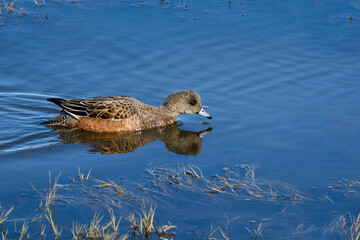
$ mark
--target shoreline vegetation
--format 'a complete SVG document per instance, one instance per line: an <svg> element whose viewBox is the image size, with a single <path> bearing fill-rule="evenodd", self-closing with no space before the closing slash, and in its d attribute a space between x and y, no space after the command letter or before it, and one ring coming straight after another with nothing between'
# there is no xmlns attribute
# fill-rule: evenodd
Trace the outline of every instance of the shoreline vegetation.
<svg viewBox="0 0 360 240"><path fill-rule="evenodd" d="M176 164L169 167L163 168L149 167L146 171L145 182L141 184L127 182L123 179L119 182L108 179L104 180L95 179L91 175L91 169L84 174L79 167L77 176L69 177L68 182L63 184L59 182L64 180L60 173L55 179L49 174L49 186L44 189L39 189L30 182L27 197L33 197L37 202L38 206L33 215L26 218L12 218L13 211L17 206L4 207L0 203L0 232L3 240L8 239L63 239L71 238L76 240L87 239L174 239L181 228L167 219L159 219L156 214L165 198L175 196L175 192L185 195L185 191L195 194L201 194L210 199L216 195L234 198L247 202L252 201L262 202L283 201L287 204L296 204L307 199L291 186L284 183L255 178L255 167L241 164L230 168L225 168L220 172L207 177L199 167L189 164ZM346 240L360 240L360 214L356 216L348 213L335 219L324 232L324 234L332 233L336 230L340 235L344 235ZM86 223L76 219L71 220L71 227L60 225L55 210L65 206L82 210L85 206L87 213L93 213ZM242 226L248 233L249 239L260 239L264 236L263 229L267 227L268 218L258 221L250 221L251 226ZM199 239L231 239L220 226L214 227L212 223L208 235L199 237ZM241 216L228 220L227 225ZM186 201L186 196L180 201Z"/></svg>

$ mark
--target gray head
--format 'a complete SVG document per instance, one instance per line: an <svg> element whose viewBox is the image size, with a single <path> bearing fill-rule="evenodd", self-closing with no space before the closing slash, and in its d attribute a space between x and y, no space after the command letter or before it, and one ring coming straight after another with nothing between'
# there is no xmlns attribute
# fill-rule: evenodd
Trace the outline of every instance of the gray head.
<svg viewBox="0 0 360 240"><path fill-rule="evenodd" d="M201 100L199 95L196 91L192 90L183 90L169 95L165 100L163 106L175 115L184 114L198 114L207 118L210 119L212 118L209 114L205 112L201 105Z"/></svg>

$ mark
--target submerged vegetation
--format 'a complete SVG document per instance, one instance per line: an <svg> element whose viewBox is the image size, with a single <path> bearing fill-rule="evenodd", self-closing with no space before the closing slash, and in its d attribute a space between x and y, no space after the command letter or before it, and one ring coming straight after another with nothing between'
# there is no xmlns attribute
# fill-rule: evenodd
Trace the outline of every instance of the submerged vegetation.
<svg viewBox="0 0 360 240"><path fill-rule="evenodd" d="M168 230L177 228L170 223L162 225L156 225L155 220L155 209L151 206L147 208L144 200L141 211L136 211L126 216L127 224L127 230L123 227L120 231L120 224L123 217L117 217L112 207L106 203L104 205L108 216L106 221L104 216L97 212L95 212L91 221L87 224L83 224L78 221L74 221L70 229L63 226L59 226L56 217L55 202L64 202L71 203L64 195L58 194L61 189L66 187L58 183L60 174L53 181L49 172L49 188L42 190L38 190L30 183L33 193L39 195L41 201L38 207L39 214L24 221L21 229L18 233L16 230L16 221L14 234L10 234L5 223L14 207L7 210L3 209L0 204L0 230L3 239L29 239L39 235L43 239L47 234L52 236L55 239L60 239L65 231L67 237L71 231L72 239L76 240L85 239L116 239L123 240L131 238L134 239L141 239L144 237L149 240L155 235L162 239L170 239L177 234ZM115 195L122 188L112 181L107 182L96 180L107 184L93 187L98 188L105 188L112 187L116 190ZM78 183L82 184L85 179L90 179L90 174L85 178L79 168ZM31 236L28 230L30 226L39 230ZM47 222L42 221L45 218ZM76 179L73 176L72 180ZM47 229L51 230L49 233Z"/></svg>
<svg viewBox="0 0 360 240"><path fill-rule="evenodd" d="M149 183L161 189L163 189L174 185L178 188L214 194L225 193L241 199L250 201L251 198L272 200L279 199L294 201L299 201L304 198L293 187L283 183L268 180L256 179L255 176L255 167L244 165L237 165L232 169L224 168L221 174L215 174L209 177L205 177L202 172L201 169L193 165L186 164L183 166L177 165L176 167L170 168L153 168L146 170L150 177Z"/></svg>
<svg viewBox="0 0 360 240"><path fill-rule="evenodd" d="M187 201L180 196L186 196L185 191L211 199L215 196L223 196L225 200L229 197L249 201L255 200L259 203L264 202L282 201L278 203L292 204L306 199L290 185L284 183L255 178L255 168L247 165L237 165L232 168L223 168L221 172L208 176L199 167L189 164L178 164L165 168L152 167L147 169L144 183L139 185L131 182L117 182L109 179L105 180L94 179L91 175L91 169L84 173L78 168L77 176L71 176L69 184L59 184L61 173L53 179L49 172L49 184L47 188L41 189L30 183L30 196L39 201L35 214L25 219L9 219L16 206L5 208L0 204L0 231L3 239L23 239L40 238L67 239L71 238L75 240L92 239L116 239L120 240L131 239L173 239L181 229L177 224L173 225L169 219L159 219L156 214L156 209L164 202L164 198L175 198ZM350 240L360 240L360 214L356 216L348 214L339 217L330 225L324 235L337 229L339 234ZM227 222L224 232L221 226L213 227L212 222L209 232L195 239L230 239L227 232L229 223L241 218L239 216L229 220L226 216ZM268 219L264 219L258 222L248 221L254 226L243 226L243 229L247 230L249 239L261 239L266 234L263 230L267 225ZM76 209L81 212L86 209L84 217L71 220L61 221L57 212L61 212L64 207ZM21 222L21 227L18 231L16 226L17 222Z"/></svg>
<svg viewBox="0 0 360 240"><path fill-rule="evenodd" d="M70 184L59 184L61 173L53 179L49 172L49 184L47 188L41 190L29 182L31 196L40 200L36 214L24 221L20 231L11 234L6 223L14 207L7 209L0 208L0 220L1 230L4 239L13 239L18 233L20 239L28 239L36 236L41 237L52 236L55 240L70 236L74 239L147 239L154 237L161 239L171 239L176 237L177 226L172 224L168 219L160 222L164 223L159 225L155 216L156 210L155 206L159 204L159 196L172 196L164 193L173 186L184 186L183 190L206 195L211 198L214 193L221 194L230 193L235 197L243 196L237 191L246 189L247 195L251 196L250 192L265 194L270 194L262 189L264 184L259 180L255 180L253 168L243 166L239 167L243 172L242 176L227 169L223 170L224 174L216 174L211 177L206 177L200 167L188 164L167 168L148 168L145 183L140 185L130 183L122 184L109 179L105 180L93 179L90 170L85 174L78 168L77 176L70 177ZM93 213L92 219L87 223L83 223L79 220L75 219L70 227L60 225L56 212L65 205L76 208L85 206L91 209ZM212 224L207 239L229 239L220 227L213 228ZM257 230L256 234L261 236L261 232ZM116 213L121 210L121 215Z"/></svg>

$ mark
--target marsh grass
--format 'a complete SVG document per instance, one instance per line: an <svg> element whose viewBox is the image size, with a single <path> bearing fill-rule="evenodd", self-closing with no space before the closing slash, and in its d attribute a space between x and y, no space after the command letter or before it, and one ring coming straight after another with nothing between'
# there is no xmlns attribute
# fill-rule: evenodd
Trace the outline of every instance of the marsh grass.
<svg viewBox="0 0 360 240"><path fill-rule="evenodd" d="M29 226L28 222L24 222L20 231L20 233L19 240L30 239L30 234L28 233L27 232L29 228Z"/></svg>
<svg viewBox="0 0 360 240"><path fill-rule="evenodd" d="M298 193L294 188L287 184L274 181L255 178L255 168L247 165L240 165L236 166L232 169L225 168L222 173L218 173L205 177L202 171L199 167L188 164L165 168L151 168L147 170L149 183L158 188L165 189L174 186L179 189L202 192L213 194L218 194L223 193L232 195L234 197L242 199L252 198L261 199L265 198L271 201L278 199L287 200L295 202L303 199L303 196ZM143 189L149 189L145 185Z"/></svg>
<svg viewBox="0 0 360 240"><path fill-rule="evenodd" d="M107 182L100 180L96 179L94 180L102 184L95 186L98 188L108 188L110 187L114 189L116 194L121 194L125 193L126 190L118 185L118 184L113 181L112 181L108 179L108 182Z"/></svg>
<svg viewBox="0 0 360 240"><path fill-rule="evenodd" d="M0 203L0 225L2 225L7 219L9 215L13 210L14 208L14 206L13 206L9 209L6 211L5 212L1 205Z"/></svg>
<svg viewBox="0 0 360 240"><path fill-rule="evenodd" d="M164 239L171 239L175 237L177 228L166 219L159 221L166 224L157 224L156 209L161 203L167 204L174 198L180 198L179 200L189 201L182 192L188 190L192 194L201 194L212 202L214 194L218 200L220 196L226 196L225 201L229 197L237 199L249 199L273 201L280 200L286 200L292 203L303 199L291 185L280 182L257 178L255 168L247 165L239 165L229 168L225 168L214 174L208 174L197 166L189 164L176 164L169 167L158 168L154 167L147 169L144 184L137 184L133 182L105 180L94 179L91 175L91 169L83 172L78 168L74 176L70 178L71 184L59 184L61 173L54 178L49 172L49 183L44 190L30 183L29 192L41 201L38 208L39 213L26 220L18 233L18 237L22 235L22 239L35 238L67 239L70 235L73 239L151 239L157 238ZM341 218L342 222L337 224L337 232L340 227L348 240L360 240L360 216L345 215ZM90 214L85 214L82 219L67 220L61 219L63 215L56 216L56 212L62 206L91 210ZM210 232L205 235L203 239L230 239L220 227L211 227ZM250 237L256 239L262 239L264 222L260 222L257 226L242 228L245 233L245 228L250 233ZM0 223L6 222L13 208L3 209L0 204ZM8 230L0 226L3 239L13 239L8 236ZM32 236L28 235L30 227Z"/></svg>
<svg viewBox="0 0 360 240"><path fill-rule="evenodd" d="M346 213L348 214L338 216L338 217L333 220L324 230L323 237L322 239L326 239L326 237L337 231L342 235L340 239L353 240L360 240L360 212L357 216L350 213Z"/></svg>
<svg viewBox="0 0 360 240"><path fill-rule="evenodd" d="M85 176L82 172L81 174L80 167L78 167L78 177L81 182L85 182L83 181L89 182L90 178L91 168L89 170L86 176L85 178Z"/></svg>
<svg viewBox="0 0 360 240"><path fill-rule="evenodd" d="M176 233L174 232L167 232L171 229L174 229L178 227L173 225L172 225L169 221L167 226L166 224L158 227L156 231L157 235L158 233L159 238L165 239L165 237L169 237L171 238L176 236Z"/></svg>
<svg viewBox="0 0 360 240"><path fill-rule="evenodd" d="M351 225L350 229L351 239L354 240L359 240L360 238L360 215L359 213L357 217L355 216L350 214L350 219Z"/></svg>
<svg viewBox="0 0 360 240"><path fill-rule="evenodd" d="M155 208L150 207L148 211L146 209L144 204L141 213L133 213L128 216L127 219L130 223L131 224L130 228L132 232L133 237L139 236L143 236L147 238L153 234L155 229L154 226L154 222Z"/></svg>
<svg viewBox="0 0 360 240"><path fill-rule="evenodd" d="M51 181L51 174L49 171L49 189L47 194L45 198L45 209L46 213L45 216L49 223L54 234L55 239L59 239L61 235L62 230L60 230L56 222L56 218L55 213L54 204L56 200L57 183L61 174L59 174L57 178L56 177L52 186Z"/></svg>
<svg viewBox="0 0 360 240"><path fill-rule="evenodd" d="M14 208L14 206L13 206L9 209L6 212L2 207L0 202L0 232L3 240L6 239L8 239L8 230L3 228L5 227L2 225L5 223L8 218L8 217L13 210Z"/></svg>
<svg viewBox="0 0 360 240"><path fill-rule="evenodd" d="M223 231L221 227L217 226L219 227L214 228L212 223L211 225L210 232L206 239L209 240L215 240L219 239L228 240L229 238ZM217 238L216 235L219 235Z"/></svg>
<svg viewBox="0 0 360 240"><path fill-rule="evenodd" d="M177 227L170 223L163 225L155 225L154 217L155 215L155 207L145 208L146 202L151 202L143 197L143 193L135 184L134 187L139 193L127 191L117 183L109 179L105 181L91 178L90 170L85 174L78 168L77 177L70 177L72 184L59 184L61 173L54 178L49 171L48 187L43 189L36 187L29 182L31 194L37 199L41 199L38 208L39 214L36 214L26 222L18 233L21 239L27 239L31 237L28 233L29 226L40 229L32 238L38 237L45 239L50 235L52 239L61 239L65 232L65 239L71 232L72 239L115 239L124 240L129 238L129 233L133 235L133 239L141 239L145 238L150 239L155 235L162 239L170 239L177 234L170 231ZM71 228L65 226L59 225L56 215L56 208L62 205L88 207L94 211L93 219L87 224L80 223L79 221L74 221ZM1 221L5 222L13 207L6 211L0 205ZM130 214L127 214L125 209L136 209L141 204L141 211L134 211ZM122 216L117 216L113 207L122 209ZM10 239L6 231L2 231L3 238ZM125 216L129 223L121 223L121 219ZM107 212L106 216L101 215L105 212ZM103 191L108 188L111 191ZM16 220L15 222L15 233L16 231Z"/></svg>
<svg viewBox="0 0 360 240"><path fill-rule="evenodd" d="M110 215L110 221L103 224L103 218L99 213L95 213L93 218L89 225L81 224L77 222L73 222L73 225L71 229L71 232L73 236L73 239L77 240L88 239L117 239L124 240L128 238L127 234L119 235L119 231L118 229L121 218L121 216L117 222L113 210L107 206L108 211Z"/></svg>
<svg viewBox="0 0 360 240"><path fill-rule="evenodd" d="M260 222L258 226L256 227L258 228L254 228L251 230L247 227L245 225L245 229L251 234L251 238L259 239L257 238L261 239L262 235L263 226L263 222Z"/></svg>

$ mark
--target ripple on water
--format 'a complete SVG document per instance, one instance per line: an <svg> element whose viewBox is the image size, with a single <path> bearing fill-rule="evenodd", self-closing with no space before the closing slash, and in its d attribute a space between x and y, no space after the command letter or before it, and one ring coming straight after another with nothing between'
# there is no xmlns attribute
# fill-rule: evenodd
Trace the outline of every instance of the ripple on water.
<svg viewBox="0 0 360 240"><path fill-rule="evenodd" d="M49 95L33 93L9 92L0 92L0 111L6 116L7 120L3 122L0 127L0 135L2 136L0 140L0 152L4 153L37 148L47 146L56 143L56 139L53 135L49 133L48 129L39 124L47 118L54 112L54 108L48 107L45 100Z"/></svg>

